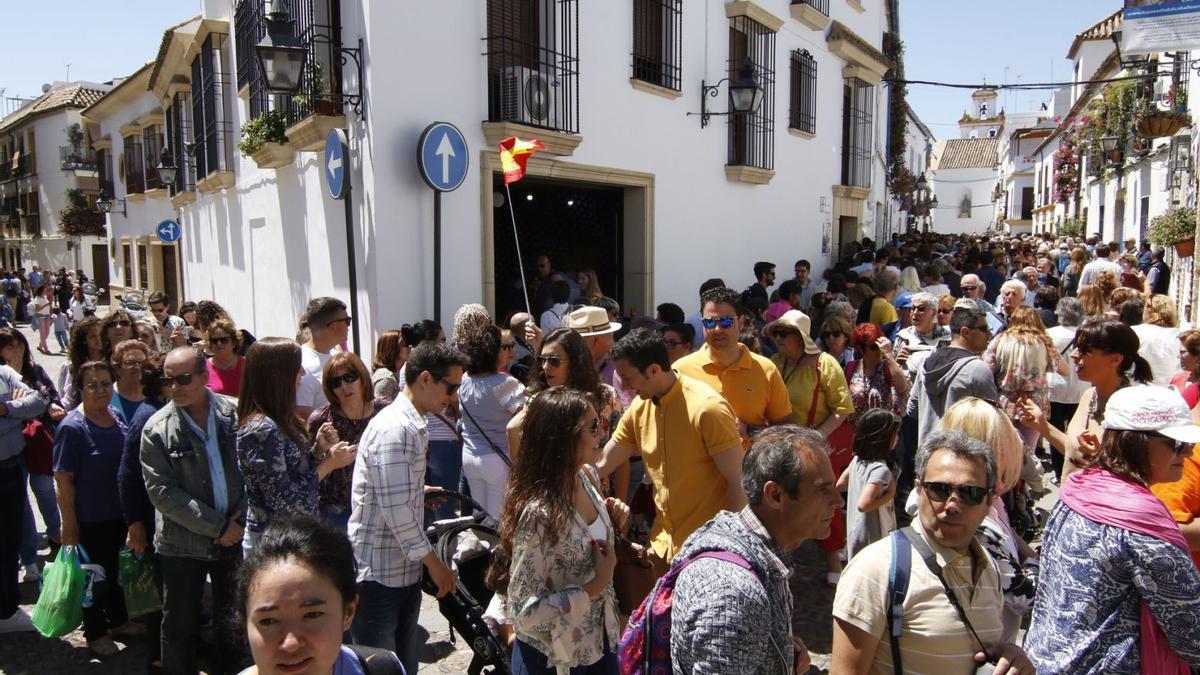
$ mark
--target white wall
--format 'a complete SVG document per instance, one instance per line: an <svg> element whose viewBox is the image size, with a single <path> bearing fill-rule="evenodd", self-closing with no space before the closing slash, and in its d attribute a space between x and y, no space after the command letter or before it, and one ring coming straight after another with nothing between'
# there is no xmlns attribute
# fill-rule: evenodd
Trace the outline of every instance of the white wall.
<svg viewBox="0 0 1200 675"><path fill-rule="evenodd" d="M934 218L933 231L944 233L982 233L993 223L993 215L991 193L994 188L996 177L995 170L988 168L975 168L973 169L960 169L938 170L934 176L933 185L939 204ZM969 198L973 207L969 218L960 218L960 206L965 197Z"/></svg>

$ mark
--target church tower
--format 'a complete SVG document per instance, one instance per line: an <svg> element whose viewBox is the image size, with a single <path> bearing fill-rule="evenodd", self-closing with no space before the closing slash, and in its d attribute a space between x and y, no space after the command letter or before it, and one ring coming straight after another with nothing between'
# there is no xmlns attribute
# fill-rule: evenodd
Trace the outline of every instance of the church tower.
<svg viewBox="0 0 1200 675"><path fill-rule="evenodd" d="M995 138L1003 122L1004 112L998 106L998 93L994 88L986 87L971 93L971 110L965 111L963 117L959 120L960 138Z"/></svg>

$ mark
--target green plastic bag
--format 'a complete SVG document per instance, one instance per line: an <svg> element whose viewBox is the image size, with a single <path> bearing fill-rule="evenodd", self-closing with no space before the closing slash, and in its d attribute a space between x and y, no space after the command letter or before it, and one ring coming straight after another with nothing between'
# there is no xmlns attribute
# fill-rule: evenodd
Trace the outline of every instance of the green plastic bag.
<svg viewBox="0 0 1200 675"><path fill-rule="evenodd" d="M81 548L77 546L62 546L54 562L45 565L41 591L32 616L32 623L44 637L52 638L61 637L76 629L82 623L82 603L86 574L80 567Z"/></svg>
<svg viewBox="0 0 1200 675"><path fill-rule="evenodd" d="M161 610L162 600L158 578L158 569L157 558L151 553L140 555L124 547L119 554L119 582L123 591L127 611L129 618L135 618Z"/></svg>

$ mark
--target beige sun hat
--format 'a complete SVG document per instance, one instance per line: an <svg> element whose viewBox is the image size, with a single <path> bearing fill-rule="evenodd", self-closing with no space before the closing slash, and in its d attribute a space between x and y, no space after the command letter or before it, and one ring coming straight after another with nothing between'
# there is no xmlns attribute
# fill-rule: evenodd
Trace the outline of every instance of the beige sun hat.
<svg viewBox="0 0 1200 675"><path fill-rule="evenodd" d="M780 332L787 332L792 331L799 332L805 345L805 353L811 355L821 354L820 349L810 335L811 325L811 318L802 311L793 309L786 312L776 320L765 325L762 332L769 337L774 337Z"/></svg>
<svg viewBox="0 0 1200 675"><path fill-rule="evenodd" d="M620 331L622 323L610 321L607 311L603 308L592 306L586 306L575 310L564 316L561 325L578 333L584 337L597 336Z"/></svg>

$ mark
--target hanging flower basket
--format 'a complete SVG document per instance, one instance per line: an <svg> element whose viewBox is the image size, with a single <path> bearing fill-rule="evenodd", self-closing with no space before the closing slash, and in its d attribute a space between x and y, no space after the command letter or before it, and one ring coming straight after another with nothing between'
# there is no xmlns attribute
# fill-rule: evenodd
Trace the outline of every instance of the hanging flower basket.
<svg viewBox="0 0 1200 675"><path fill-rule="evenodd" d="M1196 226L1195 209L1183 207L1176 207L1161 215L1151 219L1146 234L1150 243L1157 245L1174 245L1178 255L1182 257L1189 257L1194 254Z"/></svg>
<svg viewBox="0 0 1200 675"><path fill-rule="evenodd" d="M1174 245L1177 255L1182 258L1192 257L1194 255L1195 245L1195 238L1188 238L1174 243Z"/></svg>
<svg viewBox="0 0 1200 675"><path fill-rule="evenodd" d="M1173 135L1185 126L1190 126L1190 119L1186 113L1166 112L1161 111L1139 115L1135 118L1135 129L1138 135L1144 138L1155 138L1168 137Z"/></svg>

